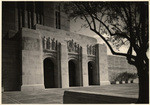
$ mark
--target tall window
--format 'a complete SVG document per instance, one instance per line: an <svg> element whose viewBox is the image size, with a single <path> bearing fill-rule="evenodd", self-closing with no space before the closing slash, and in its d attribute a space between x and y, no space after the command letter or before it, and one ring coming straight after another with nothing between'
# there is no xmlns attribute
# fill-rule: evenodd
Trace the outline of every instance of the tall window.
<svg viewBox="0 0 150 105"><path fill-rule="evenodd" d="M27 12L28 24L28 28L33 28L33 16L34 18L33 13L33 2L28 2L26 3L27 7Z"/></svg>
<svg viewBox="0 0 150 105"><path fill-rule="evenodd" d="M55 13L56 17L56 28L58 29L62 28L60 26L60 12L56 11Z"/></svg>
<svg viewBox="0 0 150 105"><path fill-rule="evenodd" d="M56 8L55 13L56 25L57 30L58 29L61 29L61 22L60 17L61 19L60 14L60 5L56 5L56 6L55 10Z"/></svg>
<svg viewBox="0 0 150 105"><path fill-rule="evenodd" d="M19 29L25 26L25 13L24 15L25 7L25 2L19 2L17 3L18 9L18 24L19 28L18 26Z"/></svg>
<svg viewBox="0 0 150 105"><path fill-rule="evenodd" d="M36 23L41 24L43 24L43 3L41 2L37 2L35 3L36 7L35 10L36 8Z"/></svg>

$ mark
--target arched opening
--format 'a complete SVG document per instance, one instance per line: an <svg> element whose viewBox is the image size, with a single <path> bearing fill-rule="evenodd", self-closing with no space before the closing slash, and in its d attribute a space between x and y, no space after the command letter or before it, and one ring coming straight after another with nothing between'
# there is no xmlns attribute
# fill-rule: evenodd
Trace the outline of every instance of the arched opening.
<svg viewBox="0 0 150 105"><path fill-rule="evenodd" d="M82 72L78 61L74 59L70 60L68 63L69 77L69 85L70 87L77 86L82 86Z"/></svg>
<svg viewBox="0 0 150 105"><path fill-rule="evenodd" d="M89 85L98 85L99 83L99 78L98 80L99 75L98 71L96 69L95 63L91 61L89 62L88 63L88 73L89 81Z"/></svg>
<svg viewBox="0 0 150 105"><path fill-rule="evenodd" d="M72 61L74 60L70 60L69 63L69 86L76 86L76 64Z"/></svg>
<svg viewBox="0 0 150 105"><path fill-rule="evenodd" d="M54 64L52 60L48 58L47 57L44 61L44 82L45 88L54 88L55 87L55 83L54 72Z"/></svg>

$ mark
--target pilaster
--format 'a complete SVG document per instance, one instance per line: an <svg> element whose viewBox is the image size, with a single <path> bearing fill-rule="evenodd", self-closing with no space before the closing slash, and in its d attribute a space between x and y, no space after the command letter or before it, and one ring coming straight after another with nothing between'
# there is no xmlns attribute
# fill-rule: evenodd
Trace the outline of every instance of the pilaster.
<svg viewBox="0 0 150 105"><path fill-rule="evenodd" d="M97 67L99 71L99 73L100 85L106 85L110 84L108 76L108 68L107 53L107 47L103 44L104 45L100 44L98 44L96 45L97 53L97 59L98 63Z"/></svg>
<svg viewBox="0 0 150 105"><path fill-rule="evenodd" d="M67 45L63 43L61 43L61 54L60 58L61 62L60 61L61 65L60 63L61 67L61 80L62 82L61 81L62 87L63 88L68 88L69 86L69 77L68 64L68 56Z"/></svg>
<svg viewBox="0 0 150 105"><path fill-rule="evenodd" d="M27 5L25 2L25 4L24 7L25 5L24 12L24 27L28 28L28 15L26 7Z"/></svg>
<svg viewBox="0 0 150 105"><path fill-rule="evenodd" d="M86 47L82 47L82 68L83 82L83 87L89 86L88 85L88 70L87 57L87 48Z"/></svg>

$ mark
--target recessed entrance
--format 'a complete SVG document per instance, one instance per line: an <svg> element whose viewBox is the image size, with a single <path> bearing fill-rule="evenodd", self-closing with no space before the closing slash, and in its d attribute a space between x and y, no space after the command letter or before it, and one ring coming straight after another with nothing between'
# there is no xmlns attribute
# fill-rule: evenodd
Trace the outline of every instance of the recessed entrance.
<svg viewBox="0 0 150 105"><path fill-rule="evenodd" d="M89 81L89 85L98 85L99 84L99 80L98 77L99 77L97 69L96 71L95 63L91 61L89 62L88 63L88 73Z"/></svg>
<svg viewBox="0 0 150 105"><path fill-rule="evenodd" d="M44 61L44 82L45 88L54 88L55 86L54 73L54 64L52 60L48 58L47 57Z"/></svg>
<svg viewBox="0 0 150 105"><path fill-rule="evenodd" d="M71 60L69 62L69 86L76 86L76 67L75 63Z"/></svg>
<svg viewBox="0 0 150 105"><path fill-rule="evenodd" d="M82 72L80 67L79 64L78 60L73 59L69 61L68 64L69 78L69 86L71 87L78 86L82 86L83 85L82 78Z"/></svg>

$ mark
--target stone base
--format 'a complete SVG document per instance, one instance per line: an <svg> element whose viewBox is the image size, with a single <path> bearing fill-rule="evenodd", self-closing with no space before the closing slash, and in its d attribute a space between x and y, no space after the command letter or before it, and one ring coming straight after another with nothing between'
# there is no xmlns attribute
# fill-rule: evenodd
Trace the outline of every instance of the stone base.
<svg viewBox="0 0 150 105"><path fill-rule="evenodd" d="M100 85L110 85L110 81L100 81Z"/></svg>
<svg viewBox="0 0 150 105"><path fill-rule="evenodd" d="M45 88L43 84L34 84L32 85L22 85L21 87L21 91L31 91L40 90L44 90Z"/></svg>

